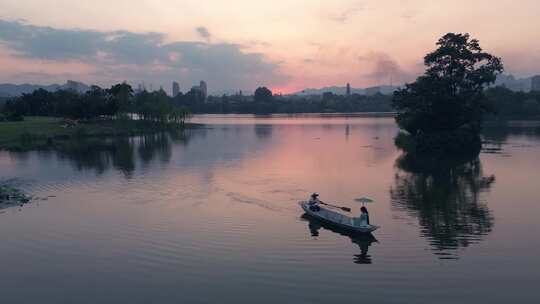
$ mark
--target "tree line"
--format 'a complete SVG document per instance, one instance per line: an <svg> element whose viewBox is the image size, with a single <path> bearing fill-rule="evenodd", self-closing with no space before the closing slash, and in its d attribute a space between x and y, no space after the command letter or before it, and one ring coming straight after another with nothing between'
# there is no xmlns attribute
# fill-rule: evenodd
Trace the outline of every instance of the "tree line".
<svg viewBox="0 0 540 304"><path fill-rule="evenodd" d="M349 96L332 94L328 92L321 95L304 96L262 95L233 95L209 96L205 102L184 95L173 98L176 104L188 108L192 113L203 114L227 114L231 113L246 114L298 113L343 113L366 112L396 112L397 108L393 102L393 96L380 94L370 96L355 94ZM540 92L536 91L528 92L516 92L504 87L498 86L483 89L481 106L486 109L486 118L491 119L495 117L505 118L516 117L540 117ZM266 89L264 86L258 89ZM445 103L439 103L436 107ZM428 127L433 125L426 123ZM438 123L438 119L433 119Z"/></svg>
<svg viewBox="0 0 540 304"><path fill-rule="evenodd" d="M540 91L522 92L515 92L507 88L501 86L497 86L486 90L484 94L486 99L486 105L490 110L492 115L503 117L540 117Z"/></svg>
<svg viewBox="0 0 540 304"><path fill-rule="evenodd" d="M194 92L189 92L183 95L181 94L173 98L177 105L189 108L192 113L221 114L227 114L231 113L240 114L262 114L285 113L335 113L339 112L343 113L364 112L388 112L393 111L392 106L392 97L388 95L377 94L372 96L353 94L349 96L337 95L329 92L322 95L303 96L293 95L275 95L267 87L260 87L255 90L254 95L244 95L238 94L232 95L212 96L208 96L205 101Z"/></svg>
<svg viewBox="0 0 540 304"><path fill-rule="evenodd" d="M77 119L91 119L99 117L134 117L128 114L136 114L138 118L151 121L184 121L191 113L226 114L230 113L247 114L296 113L342 113L365 112L393 112L398 110L392 96L379 94L370 96L355 94L348 96L334 94L329 92L322 95L302 96L288 95L290 96L274 95L267 87L261 87L256 90L254 95L233 95L209 96L205 99L197 90L171 97L162 90L150 92L144 90L136 94L128 84L123 83L115 85L108 89L92 86L90 90L82 94L71 90L62 90L51 92L41 89L19 97L0 100L0 120L20 120L24 116L46 116L67 117ZM482 108L489 109L487 117L540 117L540 92L515 92L503 87L490 87L483 91ZM425 124L429 128L436 127L441 120L438 115ZM443 106L448 106L443 103L434 103L433 107ZM433 96L433 100L440 100L440 96ZM442 108L436 111L448 111Z"/></svg>
<svg viewBox="0 0 540 304"><path fill-rule="evenodd" d="M172 99L162 90L154 92L143 91L135 95L131 85L124 83L114 85L108 89L104 89L98 86L93 86L84 94L73 90L60 90L52 92L42 89L38 89L31 93L7 100L2 107L1 112L4 120L22 120L24 116L50 116L77 119L114 118L139 119L158 122L175 122L182 123L191 115L187 108L176 105Z"/></svg>

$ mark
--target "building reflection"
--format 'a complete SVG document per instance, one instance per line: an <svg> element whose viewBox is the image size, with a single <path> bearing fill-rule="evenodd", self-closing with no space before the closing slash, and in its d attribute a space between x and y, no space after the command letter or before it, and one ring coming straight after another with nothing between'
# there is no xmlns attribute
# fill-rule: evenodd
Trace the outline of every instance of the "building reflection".
<svg viewBox="0 0 540 304"><path fill-rule="evenodd" d="M302 215L302 219L308 221L308 228L310 232L311 236L315 237L319 236L319 230L322 228L333 232L341 235L349 237L352 243L357 244L360 250L360 254L355 254L353 257L353 262L356 264L372 264L372 257L368 253L369 248L374 242L378 242L376 238L370 233L368 234L364 234L352 232L342 229L318 220L313 218L306 214Z"/></svg>
<svg viewBox="0 0 540 304"><path fill-rule="evenodd" d="M392 205L395 209L405 211L412 217L417 219L421 229L421 235L428 239L435 253L442 259L458 259L457 250L481 241L492 229L494 224L494 219L492 214L481 194L490 189L495 181L495 175L484 175L478 154L456 159L432 159L405 153L395 161L397 170L394 179L394 183L390 190Z"/></svg>

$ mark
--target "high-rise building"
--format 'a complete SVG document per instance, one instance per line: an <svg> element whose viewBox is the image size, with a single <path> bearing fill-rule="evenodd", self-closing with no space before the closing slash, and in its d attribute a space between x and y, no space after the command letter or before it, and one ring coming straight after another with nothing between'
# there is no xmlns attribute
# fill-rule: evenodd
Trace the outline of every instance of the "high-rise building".
<svg viewBox="0 0 540 304"><path fill-rule="evenodd" d="M190 89L193 91L195 91L200 92L201 98L202 96L202 101L206 101L207 97L207 85L205 81L200 81L200 85L198 86L194 86Z"/></svg>
<svg viewBox="0 0 540 304"><path fill-rule="evenodd" d="M381 88L378 86L374 86L376 87L370 87L365 89L365 95L370 96L372 96L380 93Z"/></svg>
<svg viewBox="0 0 540 304"><path fill-rule="evenodd" d="M350 96L351 94L351 88L349 83L347 83L346 88L346 96Z"/></svg>
<svg viewBox="0 0 540 304"><path fill-rule="evenodd" d="M179 83L175 81L175 82L172 83L172 97L176 97L180 92L180 88Z"/></svg>
<svg viewBox="0 0 540 304"><path fill-rule="evenodd" d="M206 100L207 96L207 86L206 82L201 80L200 83L200 89L203 96L203 99Z"/></svg>
<svg viewBox="0 0 540 304"><path fill-rule="evenodd" d="M143 89L141 84L138 84L136 89L134 91L135 94L139 94L143 92Z"/></svg>
<svg viewBox="0 0 540 304"><path fill-rule="evenodd" d="M531 80L531 91L540 91L540 75L535 75L537 76L533 76Z"/></svg>

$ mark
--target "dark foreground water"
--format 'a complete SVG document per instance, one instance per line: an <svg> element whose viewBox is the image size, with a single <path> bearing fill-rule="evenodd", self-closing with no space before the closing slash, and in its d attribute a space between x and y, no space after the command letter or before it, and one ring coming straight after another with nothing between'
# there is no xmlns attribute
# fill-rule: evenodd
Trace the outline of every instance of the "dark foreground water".
<svg viewBox="0 0 540 304"><path fill-rule="evenodd" d="M392 142L397 130L392 118L334 117L275 117L265 118L204 116L194 120L213 124L187 133L74 144L59 151L20 153L0 152L0 179L21 187L37 197L46 198L24 206L0 209L0 303L510 303L539 303L540 268L540 124L519 122L485 128L485 150L476 158L461 162L442 161L434 166L402 157ZM353 198L368 195L377 201L369 206L372 222L382 227L370 237L352 236L304 217L296 202L317 190L323 199L359 209Z"/></svg>

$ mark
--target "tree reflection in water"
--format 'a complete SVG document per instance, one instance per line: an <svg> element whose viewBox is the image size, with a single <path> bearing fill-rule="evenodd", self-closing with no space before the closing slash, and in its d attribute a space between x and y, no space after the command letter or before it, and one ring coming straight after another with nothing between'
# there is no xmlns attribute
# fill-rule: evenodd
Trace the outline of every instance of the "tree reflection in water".
<svg viewBox="0 0 540 304"><path fill-rule="evenodd" d="M159 157L159 160L163 163L169 163L172 154L171 147L170 138L168 133L158 133L156 134L146 135L139 138L138 152L141 160L143 163L147 164L157 157Z"/></svg>
<svg viewBox="0 0 540 304"><path fill-rule="evenodd" d="M44 159L49 158L54 155L60 160L67 161L75 168L80 171L94 170L97 174L102 174L108 170L113 168L123 173L126 178L131 178L136 168L138 163L145 165L156 159L163 163L169 163L172 153L172 143L178 143L185 144L189 141L191 132L187 131L179 131L149 134L140 136L130 137L94 138L73 140L67 141L50 149L39 151L40 157Z"/></svg>
<svg viewBox="0 0 540 304"><path fill-rule="evenodd" d="M306 214L301 217L308 222L308 226L311 236L315 237L319 236L319 230L322 228L333 232L350 238L352 243L357 244L360 249L360 254L355 254L353 257L353 262L356 264L372 264L372 257L368 253L369 248L373 242L378 242L376 238L370 233L368 234L364 234L355 232L351 232L326 223L313 218Z"/></svg>
<svg viewBox="0 0 540 304"><path fill-rule="evenodd" d="M396 161L397 172L395 176L394 184L390 192L393 207L405 211L413 217L418 218L422 236L428 239L435 252L442 259L458 259L457 250L478 242L491 231L494 224L494 220L490 210L481 198L481 193L490 189L495 180L495 175L485 176L477 152L468 156L457 159L440 159L426 157L405 153Z"/></svg>

